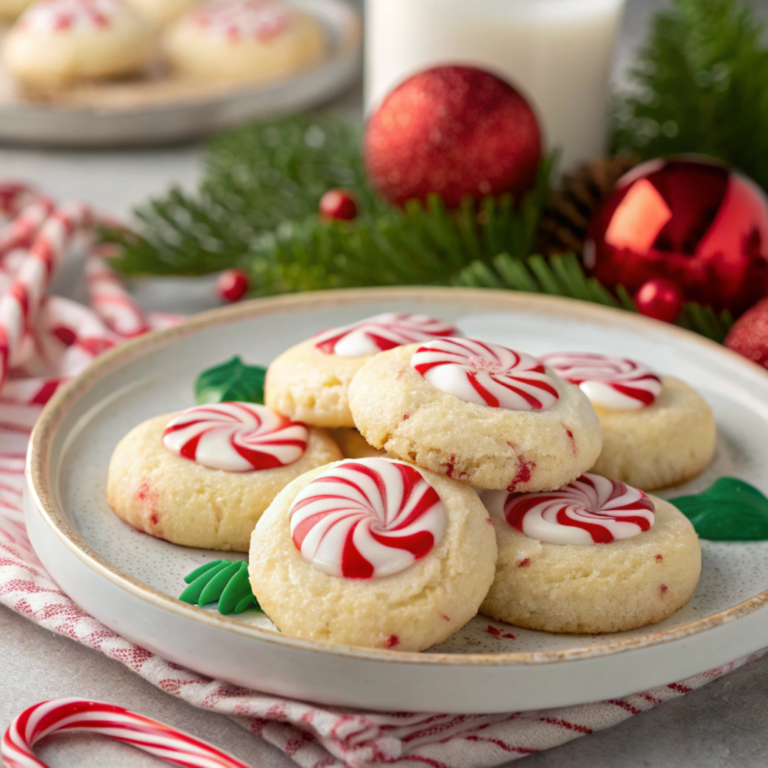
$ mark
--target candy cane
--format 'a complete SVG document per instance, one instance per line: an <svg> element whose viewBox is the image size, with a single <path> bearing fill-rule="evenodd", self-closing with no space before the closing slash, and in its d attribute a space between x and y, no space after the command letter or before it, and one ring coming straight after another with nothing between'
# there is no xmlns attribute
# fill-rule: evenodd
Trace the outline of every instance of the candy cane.
<svg viewBox="0 0 768 768"><path fill-rule="evenodd" d="M10 225L0 236L0 267L8 271L7 257L12 252L18 249L27 249L32 246L35 236L54 210L54 203L50 198L41 197L20 211Z"/></svg>
<svg viewBox="0 0 768 768"><path fill-rule="evenodd" d="M12 218L19 214L22 210L41 195L34 187L22 182L5 182L0 184L0 214L6 218Z"/></svg>
<svg viewBox="0 0 768 768"><path fill-rule="evenodd" d="M85 270L91 306L109 329L123 337L131 337L139 335L149 330L148 321L137 304L126 290L121 282L107 264L114 250L112 245L100 245L95 248L93 253L87 258Z"/></svg>
<svg viewBox="0 0 768 768"><path fill-rule="evenodd" d="M13 721L3 737L0 752L6 768L47 768L46 764L35 757L32 750L38 740L57 732L90 732L108 736L118 741L129 744L173 764L190 768L248 768L247 764L203 741L151 719L114 705L77 698L63 698L36 704L24 711Z"/></svg>
<svg viewBox="0 0 768 768"><path fill-rule="evenodd" d="M37 313L53 274L67 253L76 232L91 225L93 215L88 207L81 204L73 204L54 213L43 225L30 250L17 272L13 282L0 301L0 388L5 383L9 369L20 362L24 339Z"/></svg>

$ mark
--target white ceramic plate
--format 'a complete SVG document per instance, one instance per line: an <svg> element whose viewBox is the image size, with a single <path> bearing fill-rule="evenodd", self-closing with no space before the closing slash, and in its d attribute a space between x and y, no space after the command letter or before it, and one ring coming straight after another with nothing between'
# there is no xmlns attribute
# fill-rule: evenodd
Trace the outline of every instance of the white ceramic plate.
<svg viewBox="0 0 768 768"><path fill-rule="evenodd" d="M328 34L328 54L319 65L284 79L266 83L230 85L176 80L161 72L144 79L82 85L47 100L31 100L20 94L9 73L0 65L0 141L43 146L85 147L138 146L192 139L254 119L305 110L331 99L358 78L361 70L362 29L359 13L345 0L291 0L292 4L319 19Z"/></svg>
<svg viewBox="0 0 768 768"><path fill-rule="evenodd" d="M421 654L351 648L292 639L277 632L266 617L252 612L230 618L177 601L186 572L219 555L176 546L139 533L117 519L106 505L105 488L109 456L123 434L148 417L193 405L193 381L201 370L239 353L249 363L265 365L284 349L321 330L385 311L419 311L458 323L467 334L510 345L535 354L559 350L589 350L630 356L694 384L713 407L720 428L716 460L704 475L667 496L698 491L723 474L739 476L768 492L768 373L726 349L693 334L631 314L573 301L503 292L450 289L386 289L309 294L258 301L198 316L185 326L142 338L105 355L87 372L55 396L36 427L31 443L26 506L29 532L39 556L58 583L81 606L117 632L175 662L234 683L297 698L365 708L406 711L493 712L561 706L621 696L685 678L753 652L768 643L768 543L703 543L703 578L691 602L667 621L632 632L599 636L554 635L514 628L479 617L443 644ZM488 633L489 624L502 630L502 637Z"/></svg>

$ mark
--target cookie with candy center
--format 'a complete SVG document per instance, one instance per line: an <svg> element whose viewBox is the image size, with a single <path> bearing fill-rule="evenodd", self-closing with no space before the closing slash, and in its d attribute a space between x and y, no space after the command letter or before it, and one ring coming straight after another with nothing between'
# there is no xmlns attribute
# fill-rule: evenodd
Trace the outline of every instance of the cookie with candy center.
<svg viewBox="0 0 768 768"><path fill-rule="evenodd" d="M174 416L161 416L148 420L131 431L116 447L110 463L108 481L108 502L117 516L138 530L180 545L230 551L247 552L251 533L261 515L275 497L287 484L307 471L342 458L338 447L324 431L310 428L271 411L265 406L242 402L231 402L192 407Z"/></svg>
<svg viewBox="0 0 768 768"><path fill-rule="evenodd" d="M495 526L499 551L494 582L480 610L483 614L521 627L557 633L600 633L625 631L661 621L685 605L693 596L701 571L701 553L697 535L689 521L671 504L621 482L588 473L558 491L520 494L489 490L481 495Z"/></svg>
<svg viewBox="0 0 768 768"><path fill-rule="evenodd" d="M384 313L340 327L326 330L284 352L269 365L265 385L265 401L273 410L305 423L318 426L354 428L355 424L349 408L348 387L356 372L375 354L403 345L442 337L459 335L458 329L451 324L424 315L401 313Z"/></svg>
<svg viewBox="0 0 768 768"><path fill-rule="evenodd" d="M401 461L378 457L340 462L312 471L292 482L273 502L252 533L249 567L251 584L262 608L283 633L302 638L367 647L409 651L423 650L453 634L475 615L493 579L496 546L494 532L487 513L475 492L466 485Z"/></svg>
<svg viewBox="0 0 768 768"><path fill-rule="evenodd" d="M564 379L579 386L589 398L600 420L603 434L603 449L593 468L594 472L649 490L654 490L682 483L700 474L712 461L716 444L716 426L711 409L698 392L677 378L658 375L641 363L627 359L591 353L549 353L539 359Z"/></svg>
<svg viewBox="0 0 768 768"><path fill-rule="evenodd" d="M556 376L539 361L525 353L476 339L444 338L421 344L404 346L378 354L359 370L348 389L353 420L368 443L392 455L481 488L520 490L541 490L559 488L589 469L601 451L600 425L587 397L579 389Z"/></svg>

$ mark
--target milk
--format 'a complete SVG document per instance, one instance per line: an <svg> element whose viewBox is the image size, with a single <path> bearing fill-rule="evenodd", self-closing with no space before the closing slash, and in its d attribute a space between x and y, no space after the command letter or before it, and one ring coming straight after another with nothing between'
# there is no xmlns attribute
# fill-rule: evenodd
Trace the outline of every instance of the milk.
<svg viewBox="0 0 768 768"><path fill-rule="evenodd" d="M607 128L610 69L624 0L367 0L366 109L373 109L392 88L410 75L439 64L457 63L480 66L507 79L531 101L539 116L548 146L562 149L561 168L566 169L581 161L596 157L605 151Z"/></svg>

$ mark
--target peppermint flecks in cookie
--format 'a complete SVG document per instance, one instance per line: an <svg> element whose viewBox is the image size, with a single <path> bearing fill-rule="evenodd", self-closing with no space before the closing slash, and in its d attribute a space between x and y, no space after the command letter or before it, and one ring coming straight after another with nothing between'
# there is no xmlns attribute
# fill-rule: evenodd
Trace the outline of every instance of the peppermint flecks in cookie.
<svg viewBox="0 0 768 768"><path fill-rule="evenodd" d="M290 26L291 16L283 5L272 0L225 0L227 1L207 5L193 12L190 16L190 21L207 32L211 36L235 42L242 40L250 40L269 41L283 33Z"/></svg>
<svg viewBox="0 0 768 768"><path fill-rule="evenodd" d="M212 469L239 472L279 468L297 462L306 451L309 432L304 424L292 421L262 405L242 402L230 402L193 407L182 412L169 423L164 432L163 441L166 448L177 455Z"/></svg>
<svg viewBox="0 0 768 768"><path fill-rule="evenodd" d="M123 0L43 0L34 5L24 14L19 23L20 28L31 32L50 33L71 30L102 30L110 27L116 15L126 10Z"/></svg>
<svg viewBox="0 0 768 768"><path fill-rule="evenodd" d="M548 410L558 401L559 395L553 379L546 371L542 363L530 355L512 350L500 345L478 340L460 338L456 339L438 339L419 348L410 360L412 368L440 390L467 402L498 408L523 411Z"/></svg>
<svg viewBox="0 0 768 768"><path fill-rule="evenodd" d="M483 499L490 512L497 520L501 517L512 527L532 538L555 544L604 544L632 537L650 529L654 522L655 504L644 492L618 481L591 474L586 474L561 489L554 491L530 493L509 493L502 491L485 492Z"/></svg>
<svg viewBox="0 0 768 768"><path fill-rule="evenodd" d="M652 405L663 389L661 378L640 363L628 359L591 353L554 353L540 357L541 361L555 371L560 377L573 384L578 385L594 405L613 410L632 410Z"/></svg>
<svg viewBox="0 0 768 768"><path fill-rule="evenodd" d="M314 337L314 345L317 351L326 354L334 354L346 357L357 357L368 356L400 346L429 340L434 338L460 336L459 330L453 325L425 315L401 313L383 313L348 325L323 331Z"/></svg>
<svg viewBox="0 0 768 768"><path fill-rule="evenodd" d="M442 538L447 524L446 512L438 494L417 469L406 464L381 458L343 461L317 477L298 494L290 509L292 540L302 556L319 570L332 576L362 579L381 578L398 573L427 555Z"/></svg>

